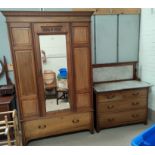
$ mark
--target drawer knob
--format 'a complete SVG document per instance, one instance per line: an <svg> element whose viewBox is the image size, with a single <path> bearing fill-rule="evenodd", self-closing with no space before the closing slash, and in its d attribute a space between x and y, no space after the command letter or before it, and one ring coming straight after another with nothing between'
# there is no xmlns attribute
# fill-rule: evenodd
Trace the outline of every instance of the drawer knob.
<svg viewBox="0 0 155 155"><path fill-rule="evenodd" d="M134 118L136 118L140 115L136 114L133 114L132 117Z"/></svg>
<svg viewBox="0 0 155 155"><path fill-rule="evenodd" d="M111 95L107 95L107 99L111 99L115 97L115 95L113 94Z"/></svg>
<svg viewBox="0 0 155 155"><path fill-rule="evenodd" d="M132 104L133 106L138 105L139 105L139 102L132 102Z"/></svg>
<svg viewBox="0 0 155 155"><path fill-rule="evenodd" d="M109 117L108 122L113 122L114 120L114 118L110 118Z"/></svg>
<svg viewBox="0 0 155 155"><path fill-rule="evenodd" d="M77 118L76 120L72 120L73 123L79 123L79 120Z"/></svg>
<svg viewBox="0 0 155 155"><path fill-rule="evenodd" d="M114 105L108 105L107 108L109 109L113 109L114 107Z"/></svg>

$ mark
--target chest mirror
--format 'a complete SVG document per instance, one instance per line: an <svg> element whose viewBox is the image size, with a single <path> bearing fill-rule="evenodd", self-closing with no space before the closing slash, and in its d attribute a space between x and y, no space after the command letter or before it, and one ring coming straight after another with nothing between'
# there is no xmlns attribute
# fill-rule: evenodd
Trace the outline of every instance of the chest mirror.
<svg viewBox="0 0 155 155"><path fill-rule="evenodd" d="M46 110L46 112L63 110L66 109L70 109L69 96L68 78L67 59L66 37L66 36L67 35L40 35L39 38L40 46L40 50L42 66L43 81L44 87Z"/></svg>

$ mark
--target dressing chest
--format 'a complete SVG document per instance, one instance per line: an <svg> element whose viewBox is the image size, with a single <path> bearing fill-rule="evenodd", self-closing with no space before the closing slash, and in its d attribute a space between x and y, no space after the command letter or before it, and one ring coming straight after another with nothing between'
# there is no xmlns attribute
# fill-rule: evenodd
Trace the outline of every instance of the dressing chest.
<svg viewBox="0 0 155 155"><path fill-rule="evenodd" d="M106 65L98 66L93 68L94 83L94 91L95 107L96 129L98 133L101 129L123 125L138 123L147 123L147 119L148 89L150 85L147 83L137 80L136 81L135 71L135 67L134 63L123 63L119 64L113 64L112 66Z"/></svg>

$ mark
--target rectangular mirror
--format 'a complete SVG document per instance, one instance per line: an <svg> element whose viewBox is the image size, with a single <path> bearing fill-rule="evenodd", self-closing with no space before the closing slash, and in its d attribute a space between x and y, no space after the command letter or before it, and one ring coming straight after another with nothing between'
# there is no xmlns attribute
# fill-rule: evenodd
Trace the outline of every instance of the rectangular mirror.
<svg viewBox="0 0 155 155"><path fill-rule="evenodd" d="M41 35L39 36L40 46L40 50L42 66L42 70L44 86L45 100L46 108L46 112L63 110L66 109L70 109L69 97L68 84L68 80L67 57L66 39L66 35Z"/></svg>

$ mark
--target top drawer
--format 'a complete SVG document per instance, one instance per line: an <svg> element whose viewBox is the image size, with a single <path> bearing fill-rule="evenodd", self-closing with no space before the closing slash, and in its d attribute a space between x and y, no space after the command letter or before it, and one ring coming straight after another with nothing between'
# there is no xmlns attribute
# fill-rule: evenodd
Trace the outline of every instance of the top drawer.
<svg viewBox="0 0 155 155"><path fill-rule="evenodd" d="M136 98L143 97L147 97L147 88L142 88L144 89L140 89L124 90L123 91L121 90L122 91L109 92L97 94L96 98L97 100L97 102L105 102L110 101L121 100L129 98L133 98L131 99Z"/></svg>

